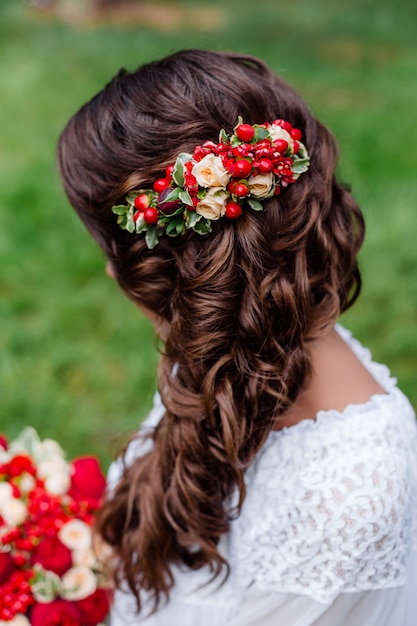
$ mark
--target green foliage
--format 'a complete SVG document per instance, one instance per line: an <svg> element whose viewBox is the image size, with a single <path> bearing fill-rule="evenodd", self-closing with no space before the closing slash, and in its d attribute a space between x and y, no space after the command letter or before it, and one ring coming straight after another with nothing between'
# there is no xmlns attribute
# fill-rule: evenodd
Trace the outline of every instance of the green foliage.
<svg viewBox="0 0 417 626"><path fill-rule="evenodd" d="M111 439L136 427L151 405L158 356L152 327L104 274L104 259L70 209L58 181L54 158L57 136L72 113L103 86L120 67L132 68L185 46L242 51L260 56L278 73L297 86L320 119L333 130L341 146L340 177L351 183L367 219L367 239L361 254L364 280L363 295L344 321L372 349L376 358L389 364L416 407L417 403L416 379L417 353L417 228L416 205L417 127L414 121L417 84L413 79L417 60L415 30L417 6L414 0L404 0L399 8L389 0L298 0L294 2L251 1L170 3L171 9L198 16L183 26L180 21L153 25L105 23L85 26L65 23L32 11L24 0L2 0L0 11L0 95L2 111L0 118L0 346L0 430L12 437L26 425L36 426L42 437L57 437L70 455L97 452L106 463L112 454ZM211 30L202 18L210 7Z"/></svg>

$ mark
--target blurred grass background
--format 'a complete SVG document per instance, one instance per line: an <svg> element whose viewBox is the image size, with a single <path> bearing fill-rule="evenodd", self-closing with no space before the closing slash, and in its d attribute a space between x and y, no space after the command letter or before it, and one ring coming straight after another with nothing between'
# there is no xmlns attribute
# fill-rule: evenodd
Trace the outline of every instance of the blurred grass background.
<svg viewBox="0 0 417 626"><path fill-rule="evenodd" d="M388 364L413 403L417 407L416 369L417 363L417 129L415 112L417 100L417 5L414 0L403 0L400 6L389 0L283 0L141 3L132 14L88 17L86 2L60 0L64 11L40 10L21 0L1 0L0 13L0 430L12 438L24 425L33 424L43 436L58 438L70 456L96 452L107 465L111 455L114 436L136 428L150 406L156 378L157 351L151 327L105 275L103 258L69 207L60 186L54 160L56 138L70 115L105 84L120 67L131 68L185 47L242 51L262 57L273 69L296 86L320 118L333 130L341 146L340 176L351 183L367 219L367 238L361 257L365 289L359 301L343 321L374 353L375 358Z"/></svg>

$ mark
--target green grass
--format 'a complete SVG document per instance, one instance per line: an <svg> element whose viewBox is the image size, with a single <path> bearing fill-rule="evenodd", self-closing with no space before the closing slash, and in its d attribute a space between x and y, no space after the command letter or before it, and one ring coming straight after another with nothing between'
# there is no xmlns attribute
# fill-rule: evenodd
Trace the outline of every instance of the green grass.
<svg viewBox="0 0 417 626"><path fill-rule="evenodd" d="M199 24L161 29L138 25L73 26L40 16L21 0L2 0L0 8L0 271L0 430L13 437L26 423L35 426L42 436L57 437L71 455L95 452L107 463L111 455L114 437L136 427L149 408L154 387L157 355L152 329L104 273L104 264L100 253L69 208L60 186L54 162L56 138L71 114L90 97L122 66L130 68L187 46L242 51L258 55L298 88L316 113L335 132L341 147L340 177L351 183L366 216L368 232L361 258L364 278L363 296L344 321L373 351L376 358L388 363L412 401L417 406L416 370L417 366L417 164L415 110L417 83L413 80L417 59L417 6L413 0L404 0L400 10L389 0L322 0L210 2L210 9L220 12L217 26L205 29ZM196 9L202 2L169 3Z"/></svg>

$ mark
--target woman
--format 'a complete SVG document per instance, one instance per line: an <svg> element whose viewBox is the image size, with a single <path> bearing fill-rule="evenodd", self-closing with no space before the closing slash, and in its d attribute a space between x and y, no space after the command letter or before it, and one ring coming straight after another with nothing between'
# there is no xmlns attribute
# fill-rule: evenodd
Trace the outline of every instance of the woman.
<svg viewBox="0 0 417 626"><path fill-rule="evenodd" d="M416 431L413 411L384 366L373 363L369 354L335 321L354 302L361 288L356 257L364 235L363 215L347 189L334 178L337 150L332 136L295 92L257 59L241 55L192 50L178 53L129 73L122 71L70 120L60 139L58 153L60 169L68 198L108 258L109 270L124 291L154 322L164 344L158 375L160 396L138 440L131 443L122 462L111 469L111 489L98 521L98 530L114 551L114 572L118 587L112 624L182 625L324 625L411 626L417 612L412 586L417 567L413 543L416 507Z"/></svg>

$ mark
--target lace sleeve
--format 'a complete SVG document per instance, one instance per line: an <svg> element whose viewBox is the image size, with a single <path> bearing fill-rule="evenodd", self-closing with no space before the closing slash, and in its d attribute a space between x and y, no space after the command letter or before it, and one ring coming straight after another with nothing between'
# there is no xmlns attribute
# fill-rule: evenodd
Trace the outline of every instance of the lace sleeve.
<svg viewBox="0 0 417 626"><path fill-rule="evenodd" d="M354 407L342 415L324 415L315 422L302 423L284 432L272 434L256 466L251 468L247 476L248 494L241 517L237 519L232 533L231 562L243 586L254 585L261 589L306 595L324 603L330 602L342 591L358 591L391 587L403 584L407 552L410 548L413 473L411 461L416 444L415 424L411 420L399 425L392 408L403 410L397 399L381 395L363 412Z"/></svg>

